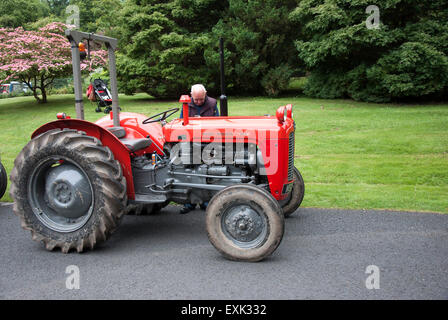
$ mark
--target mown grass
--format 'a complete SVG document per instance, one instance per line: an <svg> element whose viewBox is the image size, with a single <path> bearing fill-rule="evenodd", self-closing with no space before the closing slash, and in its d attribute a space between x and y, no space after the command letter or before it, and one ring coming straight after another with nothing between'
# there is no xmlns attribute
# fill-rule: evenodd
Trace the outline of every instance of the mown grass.
<svg viewBox="0 0 448 320"><path fill-rule="evenodd" d="M255 115L274 114L279 105L294 104L294 117L297 124L295 165L302 173L306 186L306 194L303 204L306 207L408 210L448 213L448 104L410 105L358 103L350 100L323 100L298 97L283 98L230 98L229 113L233 115ZM51 96L47 105L38 105L29 97L0 100L0 152L2 161L8 172L12 169L14 159L29 139L32 132L42 124L54 120L57 112L64 112L75 117L73 95L61 96ZM176 101L157 101L143 94L130 97L120 96L122 110L143 113L149 115L174 107L181 107ZM86 120L94 121L103 115L94 112L94 106L86 101L85 106ZM8 194L1 200L11 201Z"/></svg>

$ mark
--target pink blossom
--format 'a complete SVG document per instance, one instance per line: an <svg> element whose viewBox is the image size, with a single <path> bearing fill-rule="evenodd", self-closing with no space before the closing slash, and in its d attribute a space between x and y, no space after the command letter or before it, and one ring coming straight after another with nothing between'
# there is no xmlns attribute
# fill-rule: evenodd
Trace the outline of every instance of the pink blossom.
<svg viewBox="0 0 448 320"><path fill-rule="evenodd" d="M71 59L71 46L64 34L64 30L67 29L67 25L60 23L51 23L37 31L26 31L21 27L14 29L0 28L0 82L7 81L14 79L41 79L41 77L49 79L71 75L72 71ZM83 70L105 65L107 54L106 50L99 50L97 51L92 51L90 61L84 61L81 67Z"/></svg>

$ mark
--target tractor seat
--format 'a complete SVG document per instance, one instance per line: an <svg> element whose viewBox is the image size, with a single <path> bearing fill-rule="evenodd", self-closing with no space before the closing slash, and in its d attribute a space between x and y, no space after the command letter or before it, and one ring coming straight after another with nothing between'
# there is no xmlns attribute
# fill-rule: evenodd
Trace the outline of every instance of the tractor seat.
<svg viewBox="0 0 448 320"><path fill-rule="evenodd" d="M122 127L111 127L106 129L111 132L113 134L118 138L120 139L125 137L126 136L126 132L124 128Z"/></svg>
<svg viewBox="0 0 448 320"><path fill-rule="evenodd" d="M150 139L144 139L146 138L140 139L126 139L124 138L119 140L132 152L135 152L146 148L150 146L151 146L152 142Z"/></svg>
<svg viewBox="0 0 448 320"><path fill-rule="evenodd" d="M131 152L135 152L144 149L148 147L152 144L152 140L143 138L141 139L127 139L125 138L126 134L125 128L121 127L111 127L106 129L109 131L117 137Z"/></svg>

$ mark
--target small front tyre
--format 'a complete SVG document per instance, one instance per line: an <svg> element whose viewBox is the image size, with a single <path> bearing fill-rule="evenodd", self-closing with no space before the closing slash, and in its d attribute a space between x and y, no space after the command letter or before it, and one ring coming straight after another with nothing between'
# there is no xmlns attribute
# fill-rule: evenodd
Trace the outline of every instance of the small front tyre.
<svg viewBox="0 0 448 320"><path fill-rule="evenodd" d="M293 174L294 180L292 189L289 196L286 201L281 202L281 204L285 218L291 216L300 206L302 202L304 197L305 189L304 181L298 169L294 167L293 170Z"/></svg>
<svg viewBox="0 0 448 320"><path fill-rule="evenodd" d="M253 262L260 261L272 254L279 245L283 237L284 231L284 218L281 207L273 196L269 193L255 186L243 184L229 187L217 193L210 201L206 213L206 224L208 236L211 243L222 255L231 260Z"/></svg>

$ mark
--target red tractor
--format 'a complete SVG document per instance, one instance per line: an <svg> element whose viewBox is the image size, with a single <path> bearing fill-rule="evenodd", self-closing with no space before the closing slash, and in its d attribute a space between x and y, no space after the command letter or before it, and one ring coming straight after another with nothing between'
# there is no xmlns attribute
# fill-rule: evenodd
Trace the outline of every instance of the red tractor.
<svg viewBox="0 0 448 320"><path fill-rule="evenodd" d="M117 228L122 217L135 208L144 207L146 211L159 210L171 202L201 204L208 202L206 213L206 226L209 239L215 248L227 258L242 261L259 261L271 254L281 242L284 232L284 217L293 213L301 204L304 194L304 182L299 172L294 166L294 137L295 125L292 115L292 106L280 107L275 116L251 117L188 117L189 96L182 96L184 118L166 122L179 108L168 110L148 118L142 114L119 112L115 62L116 39L69 30L65 33L72 44L77 120L62 114L58 114L58 120L45 124L34 132L31 140L18 156L11 174L10 196L15 200L14 211L21 219L23 228L31 231L34 240L43 242L48 250L59 248L65 253L74 250L81 252L106 240ZM83 120L79 43L85 39L105 42L109 52L111 87L113 100L111 113L94 123Z"/></svg>

